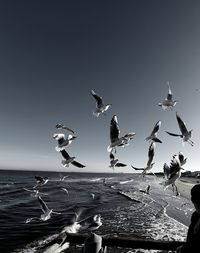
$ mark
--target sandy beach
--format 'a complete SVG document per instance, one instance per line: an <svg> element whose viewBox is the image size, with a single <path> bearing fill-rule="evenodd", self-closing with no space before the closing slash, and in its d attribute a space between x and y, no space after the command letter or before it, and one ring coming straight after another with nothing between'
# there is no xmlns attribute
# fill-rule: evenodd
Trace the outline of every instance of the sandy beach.
<svg viewBox="0 0 200 253"><path fill-rule="evenodd" d="M196 184L200 183L200 179L187 177L181 177L180 179L176 181L176 184L178 188L178 190L181 196L187 198L189 201L191 198L190 192L192 187Z"/></svg>

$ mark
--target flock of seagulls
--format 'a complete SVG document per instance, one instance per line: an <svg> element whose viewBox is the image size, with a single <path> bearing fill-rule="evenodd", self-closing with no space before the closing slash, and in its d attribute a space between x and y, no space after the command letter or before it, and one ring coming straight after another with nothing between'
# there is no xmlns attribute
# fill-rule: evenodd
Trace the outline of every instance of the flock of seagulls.
<svg viewBox="0 0 200 253"><path fill-rule="evenodd" d="M116 157L117 149L120 147L124 147L130 144L130 142L136 134L135 132L131 132L121 135L117 116L113 115L110 122L110 143L106 150L109 152L110 163L109 167L113 169L117 167L124 167L128 165L120 162ZM66 138L64 133L57 133L53 135L53 139L57 140L58 144L55 148L58 153L59 151L64 159L61 162L64 167L69 167L70 163L71 164L79 168L83 168L86 166L76 161L74 156L69 155L65 148L73 142L77 137L72 129L67 127L62 123L56 124L56 128L60 130L66 130L70 132L70 133ZM154 163L153 161L155 153L155 149L156 143L163 143L158 137L158 133L160 129L161 125L161 120L157 121L150 134L145 140L149 142L148 157L146 166L139 168L132 165L131 166L134 170L138 171L142 171L142 175L144 176L152 170ZM168 135L176 137L181 137L184 145L185 141L193 147L194 143L191 139L192 135L192 130L188 131L186 125L177 112L176 117L181 134L177 134L167 131L165 131ZM91 90L91 96L95 99L96 103L96 107L93 113L94 116L98 117L101 115L105 115L109 108L110 108L111 104L105 104L102 97L97 94L94 90ZM173 110L173 109L177 103L177 100L174 101L172 91L170 87L169 82L167 82L168 89L168 93L166 97L163 102L157 104L164 110L168 109ZM178 172L177 165L175 169L174 163L170 167L170 172L166 178L166 185L169 185L172 180L170 182L169 178L174 177L179 179L178 174L180 174L180 169ZM163 168L165 174L166 162ZM175 181L171 184L174 185Z"/></svg>
<svg viewBox="0 0 200 253"><path fill-rule="evenodd" d="M61 132L53 134L53 138L57 141L56 151L60 153L63 159L61 161L62 166L67 168L71 165L80 168L87 167L76 160L76 156L70 156L66 149L77 137L74 130L66 126L62 123L59 123L54 127ZM135 132L130 132L120 136L120 130L117 117L115 114L111 119L110 124L110 143L106 150L109 152L110 163L109 167L113 169L117 167L124 167L128 165L120 162L115 156L119 147L124 147L130 144L130 142L136 134ZM47 194L40 192L38 188L46 184L50 180L46 177L35 176L36 183L33 189L24 188L25 191L30 192L31 196L36 197L40 205L42 213L39 217L33 217L26 219L26 224L34 220L40 220L45 221L51 218L52 214L56 214L58 215L61 213L51 210L44 201L41 196ZM165 189L171 184L177 195L179 194L175 182L181 175L182 166L186 163L186 159L180 151L178 155L174 155L169 166L165 163L163 167L165 179ZM154 164L153 159L154 159L156 143L163 143L157 136L161 126L161 121L159 120L155 125L149 136L145 140L149 142L148 157L146 166L139 168L131 165L132 168L137 171L143 171L140 173L144 176L149 172L150 172ZM167 134L177 137L177 136L182 137L183 143L188 142L192 147L195 143L191 140L192 130L188 131L185 124L179 115L176 112L176 116L181 134L176 134L166 131ZM105 115L111 104L104 104L103 99L93 90L91 90L91 94L94 98L96 102L96 108L92 115L98 117L101 115ZM98 229L102 224L101 219L101 215L97 214L87 220L84 220L84 225L80 226L84 229L86 228L92 231ZM177 101L173 99L171 89L168 82L168 93L167 97L163 102L158 104L163 110L172 109L176 105ZM149 184L145 190L140 190L142 193L149 194L151 189ZM61 188L65 192L69 195L67 188ZM68 135L60 131L66 131L70 133ZM65 179L61 177L61 181ZM90 196L94 199L94 195Z"/></svg>

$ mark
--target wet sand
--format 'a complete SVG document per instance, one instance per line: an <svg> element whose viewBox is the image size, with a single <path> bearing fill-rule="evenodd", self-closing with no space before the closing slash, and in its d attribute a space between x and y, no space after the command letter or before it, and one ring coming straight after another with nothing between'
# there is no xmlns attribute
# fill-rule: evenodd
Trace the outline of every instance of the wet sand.
<svg viewBox="0 0 200 253"><path fill-rule="evenodd" d="M191 189L195 184L196 184L200 183L200 179L187 177L181 177L177 182L176 180L176 185L178 188L178 190L181 196L187 198L189 201L191 198L191 193L190 195Z"/></svg>

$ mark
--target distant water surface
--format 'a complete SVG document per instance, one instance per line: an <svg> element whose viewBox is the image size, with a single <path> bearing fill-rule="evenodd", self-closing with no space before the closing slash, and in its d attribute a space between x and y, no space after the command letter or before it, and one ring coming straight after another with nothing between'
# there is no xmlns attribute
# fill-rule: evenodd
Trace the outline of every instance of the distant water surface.
<svg viewBox="0 0 200 253"><path fill-rule="evenodd" d="M2 171L0 173L0 209L1 213L0 220L0 252L4 253L11 252L25 253L42 252L41 248L45 248L45 245L56 237L60 232L74 217L74 212L80 212L80 220L92 215L101 214L103 224L95 233L105 236L112 236L128 238L160 239L165 240L185 240L190 219L193 208L190 201L181 197L177 197L169 190L165 190L161 183L164 179L153 176L147 176L143 178L140 174L96 173L66 173L46 172ZM49 178L49 182L43 186L39 188L41 192L47 194L41 197L46 203L49 208L61 213L60 215L53 215L51 219L44 221L36 220L26 224L25 222L27 218L38 217L42 214L38 200L22 188L31 189L35 184L35 175L37 175ZM146 252L127 249L120 249L120 250L109 248L107 253L112 252ZM82 252L79 246L74 246L69 248L66 252ZM149 195L138 191L146 188L149 183L152 189ZM69 176L63 180L60 178L65 175ZM68 193L62 190L62 188L67 189Z"/></svg>

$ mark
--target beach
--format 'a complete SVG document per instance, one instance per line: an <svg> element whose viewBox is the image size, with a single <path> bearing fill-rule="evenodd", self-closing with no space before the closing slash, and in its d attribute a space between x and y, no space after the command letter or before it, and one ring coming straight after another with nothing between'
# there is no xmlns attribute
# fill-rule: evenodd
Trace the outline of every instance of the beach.
<svg viewBox="0 0 200 253"><path fill-rule="evenodd" d="M187 198L189 201L191 197L190 192L192 187L196 184L200 183L200 180L196 178L186 177L182 177L178 180L177 180L176 184L178 188L178 190L181 196Z"/></svg>

